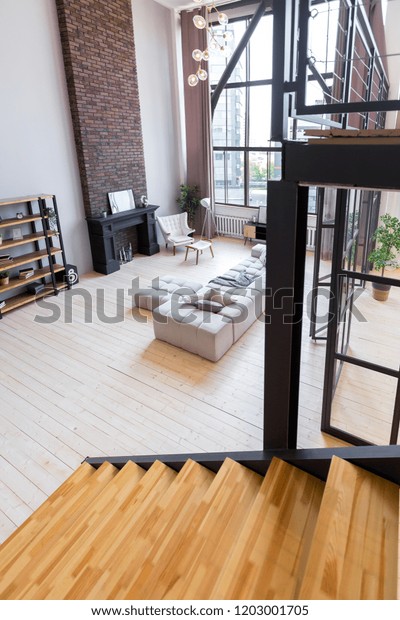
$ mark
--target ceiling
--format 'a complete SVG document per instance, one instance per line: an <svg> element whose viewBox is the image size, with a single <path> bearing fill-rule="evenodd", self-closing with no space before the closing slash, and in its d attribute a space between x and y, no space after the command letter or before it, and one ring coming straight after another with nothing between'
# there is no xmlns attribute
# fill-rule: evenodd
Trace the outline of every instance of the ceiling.
<svg viewBox="0 0 400 620"><path fill-rule="evenodd" d="M171 9L179 10L181 9L196 8L196 3L191 0L155 0L160 4ZM223 4L228 2L232 2L232 0L216 0L217 7ZM205 4L210 4L210 0L206 0Z"/></svg>
<svg viewBox="0 0 400 620"><path fill-rule="evenodd" d="M171 9L174 9L179 10L177 9L193 8L196 6L193 0L157 0L155 1L162 5Z"/></svg>

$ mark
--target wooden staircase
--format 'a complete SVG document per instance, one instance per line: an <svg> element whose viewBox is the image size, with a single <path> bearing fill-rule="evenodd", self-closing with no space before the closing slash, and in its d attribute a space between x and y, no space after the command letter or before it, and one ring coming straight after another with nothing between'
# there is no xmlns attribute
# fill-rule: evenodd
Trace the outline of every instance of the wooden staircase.
<svg viewBox="0 0 400 620"><path fill-rule="evenodd" d="M217 474L189 459L178 474L158 460L146 471L129 460L120 470L106 462L97 469L85 463L0 547L0 599L183 599L396 599L400 487L334 456L326 483L278 459L273 460L264 478L230 459L226 459Z"/></svg>

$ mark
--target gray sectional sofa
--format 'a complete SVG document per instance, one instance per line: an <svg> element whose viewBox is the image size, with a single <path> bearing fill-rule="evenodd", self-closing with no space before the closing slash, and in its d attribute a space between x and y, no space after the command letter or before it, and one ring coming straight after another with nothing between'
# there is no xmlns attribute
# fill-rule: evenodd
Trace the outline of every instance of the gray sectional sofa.
<svg viewBox="0 0 400 620"><path fill-rule="evenodd" d="M250 257L204 285L200 283L169 276L154 279L151 289L137 291L134 297L136 306L152 310L154 332L156 338L215 362L219 360L245 332L263 312L263 293L265 282L266 245L257 245L252 248Z"/></svg>

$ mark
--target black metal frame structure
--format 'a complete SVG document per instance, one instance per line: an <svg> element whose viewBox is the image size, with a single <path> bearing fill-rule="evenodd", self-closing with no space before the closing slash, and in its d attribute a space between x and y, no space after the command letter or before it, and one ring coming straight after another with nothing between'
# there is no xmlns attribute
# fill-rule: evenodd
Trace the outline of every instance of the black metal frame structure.
<svg viewBox="0 0 400 620"><path fill-rule="evenodd" d="M353 285L357 280L362 287L367 282L375 282L399 287L400 283L397 279L379 276L355 270L343 262L343 257L348 249L345 238L346 228L346 211L349 188L337 189L338 197L335 216L329 315L326 358L324 396L321 430L355 445L368 445L368 440L337 428L331 424L331 403L337 381L336 364L341 365L345 362L390 376L397 380L397 390L394 405L392 423L389 443L396 444L398 439L400 420L400 371L389 368L350 356L346 354L346 340L342 349L338 351L338 330L341 319L341 285L344 281ZM315 179L320 175L326 185L350 185L344 172L347 167L355 182L354 186L375 189L376 187L400 190L400 181L394 179L390 163L395 152L400 155L400 147L383 145L374 147L354 145L344 146L316 146L303 143L286 143L284 151L285 173L288 179L302 183L316 185ZM364 261L368 253L368 248L363 248ZM377 172L376 161L382 164ZM326 168L318 168L318 163Z"/></svg>
<svg viewBox="0 0 400 620"><path fill-rule="evenodd" d="M331 273L321 276L320 273L322 246L324 233L329 230L333 232L334 226L334 220L326 220L324 216L325 188L317 188L317 202L316 225L315 248L313 274L312 292L310 310L310 326L309 335L315 341L327 339L326 332L328 319L321 324L320 326L318 312L320 290L330 290L331 284Z"/></svg>
<svg viewBox="0 0 400 620"><path fill-rule="evenodd" d="M338 196L335 221L332 266L331 292L329 314L331 319L328 326L325 373L321 427L321 430L356 445L367 445L372 443L363 438L342 430L332 425L332 404L335 391L344 363L350 364L395 378L397 382L389 443L397 444L399 437L400 413L400 371L358 358L347 354L350 335L355 282L359 281L362 287L367 282L375 282L381 284L389 284L400 289L400 281L396 279L373 275L364 272L365 265L360 270L356 270L356 251L353 259L347 259L349 249L346 234L348 223L348 194L350 190L339 189Z"/></svg>
<svg viewBox="0 0 400 620"><path fill-rule="evenodd" d="M296 98L292 112L294 116L302 117L306 115L319 116L320 124L328 124L322 116L329 114L341 116L337 125L347 129L349 116L352 113L364 114L364 128L368 128L368 121L370 112L377 112L375 126L383 127L384 114L378 114L400 109L400 100L388 100L388 81L384 65L378 51L377 45L365 12L364 5L356 0L340 0L347 8L347 16L344 28L346 35L346 43L343 61L343 74L336 77L336 81L340 86L341 91L337 101L333 102L332 89L327 85L325 80L334 74L325 75L317 74L315 67L311 68L312 62L310 58L308 46L311 13L310 9L319 5L323 6L335 0L324 2L315 0L314 2L299 2L298 25L299 34L298 57L298 74L295 87ZM357 58L356 37L361 41L367 55L368 72L363 101L351 101L351 93L354 58ZM307 93L307 84L310 79L316 79L323 89L325 100L324 104L311 105L306 103ZM373 92L373 76L375 72L378 76L379 82L378 94Z"/></svg>

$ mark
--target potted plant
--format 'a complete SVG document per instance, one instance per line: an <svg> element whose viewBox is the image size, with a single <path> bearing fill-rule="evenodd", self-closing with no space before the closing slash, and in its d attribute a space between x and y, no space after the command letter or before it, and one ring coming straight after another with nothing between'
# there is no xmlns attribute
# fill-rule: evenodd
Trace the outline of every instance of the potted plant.
<svg viewBox="0 0 400 620"><path fill-rule="evenodd" d="M9 284L9 278L10 272L8 271L4 271L0 273L0 286L5 286Z"/></svg>
<svg viewBox="0 0 400 620"><path fill-rule="evenodd" d="M372 262L377 270L381 270L381 276L383 277L386 266L399 266L398 257L398 252L400 252L400 220L396 217L386 214L380 217L382 223L376 230L372 238L377 244L375 248L369 255L368 260ZM388 297L390 289L390 285L374 283L372 285L373 298L379 301L386 301Z"/></svg>
<svg viewBox="0 0 400 620"><path fill-rule="evenodd" d="M180 195L177 201L181 210L187 212L188 216L188 223L191 228L195 228L194 224L196 211L200 203L200 200L198 195L199 189L197 185L189 186L191 185L180 184Z"/></svg>

